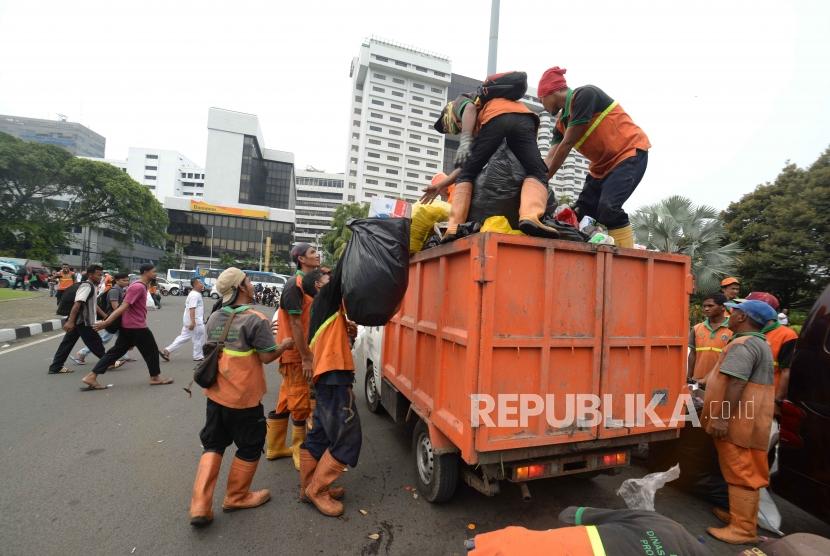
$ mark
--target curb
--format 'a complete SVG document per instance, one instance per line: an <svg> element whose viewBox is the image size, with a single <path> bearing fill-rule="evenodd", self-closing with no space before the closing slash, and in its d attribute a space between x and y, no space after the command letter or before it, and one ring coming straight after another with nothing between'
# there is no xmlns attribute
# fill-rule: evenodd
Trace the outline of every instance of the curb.
<svg viewBox="0 0 830 556"><path fill-rule="evenodd" d="M0 341L4 342L18 340L28 338L42 333L60 330L67 317L61 317L63 318L53 319L40 323L27 324L13 328L0 329Z"/></svg>

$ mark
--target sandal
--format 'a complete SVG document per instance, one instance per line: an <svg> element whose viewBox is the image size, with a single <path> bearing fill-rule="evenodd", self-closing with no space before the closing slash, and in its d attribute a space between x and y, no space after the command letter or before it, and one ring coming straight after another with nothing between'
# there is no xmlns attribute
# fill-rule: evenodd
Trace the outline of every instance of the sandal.
<svg viewBox="0 0 830 556"><path fill-rule="evenodd" d="M126 362L126 360L117 360L112 367L113 369L117 369L124 365Z"/></svg>
<svg viewBox="0 0 830 556"><path fill-rule="evenodd" d="M48 374L67 374L72 373L75 371L64 366L58 371L49 371Z"/></svg>
<svg viewBox="0 0 830 556"><path fill-rule="evenodd" d="M85 359L80 358L72 355L68 355L69 359L73 361L76 365L84 365L86 364Z"/></svg>
<svg viewBox="0 0 830 556"><path fill-rule="evenodd" d="M165 360L166 362L170 362L170 359L169 354L166 354L160 350L158 352L161 358Z"/></svg>
<svg viewBox="0 0 830 556"><path fill-rule="evenodd" d="M169 378L165 378L158 381L150 381L150 386L157 385L168 385L173 383L175 379Z"/></svg>
<svg viewBox="0 0 830 556"><path fill-rule="evenodd" d="M82 391L91 391L108 389L113 385L102 385L100 384L94 385L85 384L79 388Z"/></svg>

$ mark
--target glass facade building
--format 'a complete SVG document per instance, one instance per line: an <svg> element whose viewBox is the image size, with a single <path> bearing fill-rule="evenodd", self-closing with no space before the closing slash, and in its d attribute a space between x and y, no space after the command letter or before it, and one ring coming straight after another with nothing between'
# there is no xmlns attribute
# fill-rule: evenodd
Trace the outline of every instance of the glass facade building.
<svg viewBox="0 0 830 556"><path fill-rule="evenodd" d="M256 137L249 135L244 135L238 203L285 209L293 209L294 199L292 194L294 189L294 166L290 163L269 160L264 158Z"/></svg>
<svg viewBox="0 0 830 556"><path fill-rule="evenodd" d="M168 250L172 251L175 244L183 246L184 254L188 256L208 258L211 254L211 241L213 258L217 258L223 253L229 253L239 259L250 258L257 259L264 248L264 237L271 237L271 252L287 260L292 242L293 230L293 223L261 219L168 209L169 224L168 233L170 237Z"/></svg>

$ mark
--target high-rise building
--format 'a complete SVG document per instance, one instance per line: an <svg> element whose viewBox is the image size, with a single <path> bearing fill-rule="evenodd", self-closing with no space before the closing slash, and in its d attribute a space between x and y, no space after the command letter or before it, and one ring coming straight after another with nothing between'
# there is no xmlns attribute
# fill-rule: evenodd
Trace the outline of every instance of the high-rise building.
<svg viewBox="0 0 830 556"><path fill-rule="evenodd" d="M305 171L297 171L296 180L296 204L295 241L319 245L319 239L331 229L334 212L344 202L355 202L354 194L349 201L346 200L344 174L334 174L321 172L308 167Z"/></svg>
<svg viewBox="0 0 830 556"><path fill-rule="evenodd" d="M182 154L176 151L159 149L129 147L127 160L88 158L109 163L120 168L138 182L151 190L159 201L163 203L166 197L175 196L202 198L204 194L205 170Z"/></svg>
<svg viewBox="0 0 830 556"><path fill-rule="evenodd" d="M581 191L588 168L588 161L576 151L571 151L560 169L548 182L549 186L553 187L558 199L569 198L574 202ZM542 157L546 156L550 148L555 123L555 119L545 111L535 89L529 87L527 92L521 101L539 116L540 122L537 138L537 143ZM475 92L482 82L476 79L452 73L452 78L448 90L447 101L452 100L461 94ZM449 173L453 170L453 163L459 144L459 136L446 135L444 146L443 172Z"/></svg>
<svg viewBox="0 0 830 556"><path fill-rule="evenodd" d="M294 157L292 153L265 148L263 137L257 116L219 108L210 108L208 116L208 137L206 163L205 197L217 202L246 204L293 210L295 201Z"/></svg>
<svg viewBox="0 0 830 556"><path fill-rule="evenodd" d="M105 153L106 138L77 122L69 122L64 119L58 120L50 120L4 115L0 115L0 132L6 133L23 140L45 144L60 146L76 156L83 156L103 158Z"/></svg>
<svg viewBox="0 0 830 556"><path fill-rule="evenodd" d="M442 168L444 156L443 137L432 127L446 101L450 77L450 63L449 58L372 37L363 42L359 55L351 63L352 92L349 131L349 148L346 165L346 196L357 201L367 201L374 197L401 198L413 201L421 196L420 192L434 174Z"/></svg>

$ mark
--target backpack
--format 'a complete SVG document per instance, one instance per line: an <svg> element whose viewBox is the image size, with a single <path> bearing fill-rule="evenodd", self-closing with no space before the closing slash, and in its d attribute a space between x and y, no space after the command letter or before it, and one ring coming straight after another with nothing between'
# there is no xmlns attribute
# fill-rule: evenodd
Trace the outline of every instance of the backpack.
<svg viewBox="0 0 830 556"><path fill-rule="evenodd" d="M482 84L478 88L475 97L475 102L477 106L481 106L488 101L495 98L505 98L511 100L518 101L524 96L527 91L528 86L527 81L527 74L524 72L512 71L488 76Z"/></svg>
<svg viewBox="0 0 830 556"><path fill-rule="evenodd" d="M64 290L63 291L61 299L56 311L57 315L68 317L70 314L75 301L76 294L78 289L83 282L76 282ZM90 294L91 296L94 291L94 286Z"/></svg>

